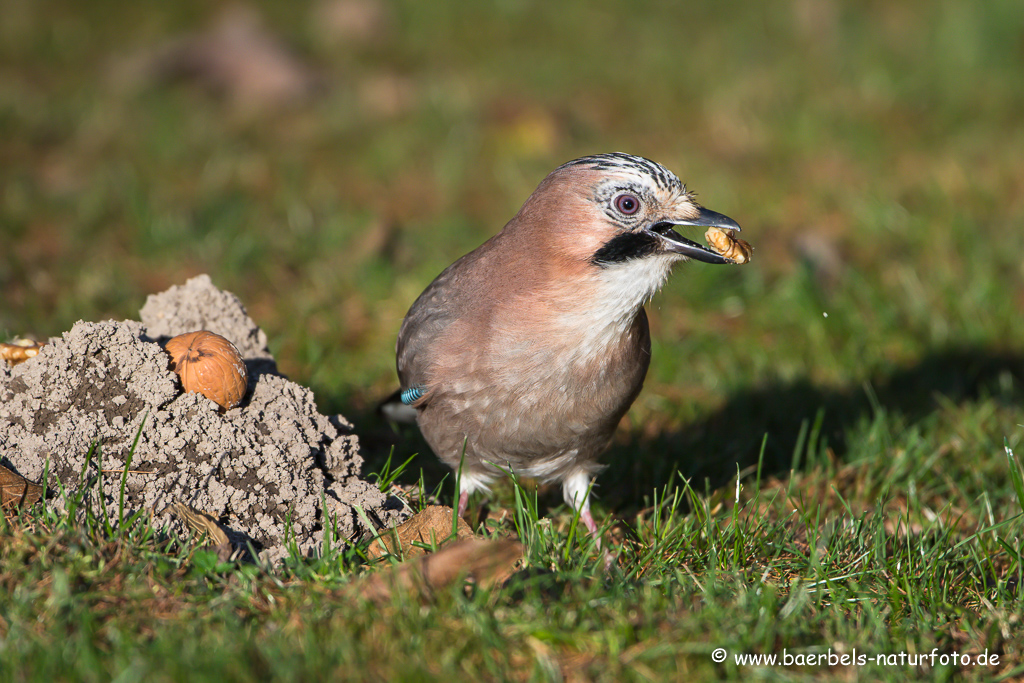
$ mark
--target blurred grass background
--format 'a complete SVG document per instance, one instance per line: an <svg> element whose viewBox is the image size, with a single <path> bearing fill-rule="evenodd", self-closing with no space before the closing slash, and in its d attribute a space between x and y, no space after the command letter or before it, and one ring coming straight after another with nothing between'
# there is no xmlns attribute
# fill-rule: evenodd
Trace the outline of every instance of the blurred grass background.
<svg viewBox="0 0 1024 683"><path fill-rule="evenodd" d="M474 3L359 0L241 4L186 2L163 6L133 3L2 0L0 6L0 334L56 335L80 319L135 317L146 296L204 271L246 303L289 377L314 388L322 409L369 417L374 403L394 386L393 342L402 317L417 294L443 267L497 231L549 170L576 156L617 149L650 157L673 169L709 207L736 218L756 250L753 263L740 269L684 265L650 308L656 347L647 387L630 416L624 444L662 437L673 457L636 486L658 485L695 448L730 470L769 434L769 455L788 465L798 427L822 409L834 443L869 410L865 382L884 389L887 408L919 417L937 410L936 391L958 401L989 392L1019 408L1024 304L1024 8L1014 0L971 4L949 1L740 3L498 2ZM965 464L985 458L1004 434L1019 443L1018 417L1006 417L960 447ZM717 428L703 441L694 421L717 422L746 426Z"/></svg>
<svg viewBox="0 0 1024 683"><path fill-rule="evenodd" d="M647 386L621 428L599 482L600 508L629 518L679 471L707 496L707 522L734 491L718 485L754 465L765 440L763 487L788 510L799 507L807 528L781 521L777 546L757 527L732 565L687 549L627 570L685 596L664 619L612 624L640 640L661 638L684 622L690 638L724 629L746 646L849 641L878 647L999 646L1019 674L1019 530L989 539L977 529L1018 514L1002 446L1024 452L1024 7L1018 0L861 2L590 2L347 0L271 3L0 0L0 335L59 335L79 319L134 318L147 296L202 272L240 297L265 331L283 372L314 389L321 409L353 418L372 465L395 447L398 462L425 447L413 437L397 437L372 415L376 402L395 387L393 341L408 305L441 269L500 229L549 170L579 155L619 150L651 157L675 171L708 207L737 219L756 252L744 268L683 265L649 308L655 347ZM822 572L810 525L877 513L878 527L836 553L834 590L849 588L870 636L822 594L777 618L758 562L772 565L782 604L788 579ZM621 673L602 639L573 634L596 679ZM681 523L689 549L714 536L701 519ZM880 564L863 572L865 598L843 563L870 555ZM810 549L808 564L774 565L782 548ZM608 613L631 615L635 597L627 585ZM962 566L945 566L956 549L971 554ZM463 614L447 626L477 633ZM433 673L459 667L427 657ZM722 571L719 593L699 593ZM920 530L947 523L938 539ZM999 600L986 592L1000 580Z"/></svg>

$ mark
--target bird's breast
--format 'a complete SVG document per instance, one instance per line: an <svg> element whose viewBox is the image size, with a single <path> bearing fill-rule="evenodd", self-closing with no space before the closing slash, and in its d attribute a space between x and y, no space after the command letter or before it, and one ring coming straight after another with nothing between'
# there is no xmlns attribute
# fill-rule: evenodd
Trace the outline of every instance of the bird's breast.
<svg viewBox="0 0 1024 683"><path fill-rule="evenodd" d="M428 347L411 337L405 348L419 349L411 366L418 369L410 379L430 389L419 415L420 428L436 453L445 461L457 464L464 448L467 461L498 461L520 467L565 457L591 459L603 449L618 423L642 387L650 359L650 337L641 301L608 298L608 283L581 272L575 277L534 266L517 269L521 276L485 290L460 287L459 296L447 295L443 325ZM474 275L478 264L487 260L481 257L473 260ZM614 293L621 291L621 283L614 283Z"/></svg>
<svg viewBox="0 0 1024 683"><path fill-rule="evenodd" d="M444 421L459 425L475 451L483 455L522 461L567 452L595 453L603 448L621 418L639 393L648 367L650 351L646 320L642 313L625 329L597 331L580 329L556 330L499 330L488 340L486 356L466 365L464 373L453 373L436 397L437 408L450 416Z"/></svg>

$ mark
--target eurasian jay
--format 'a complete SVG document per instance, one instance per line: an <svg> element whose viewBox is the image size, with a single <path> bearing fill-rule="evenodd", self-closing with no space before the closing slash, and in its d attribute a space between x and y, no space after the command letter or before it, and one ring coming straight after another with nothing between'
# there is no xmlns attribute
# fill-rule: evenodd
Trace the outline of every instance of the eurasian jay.
<svg viewBox="0 0 1024 683"><path fill-rule="evenodd" d="M459 515L464 513L469 493L484 489L505 471L547 482L561 482L564 498L577 512L593 537L599 538L590 510L589 493L595 475L603 468L598 461L619 422L641 390L650 360L650 337L644 304L659 290L677 263L691 259L713 264L736 262L677 233L674 226L701 226L731 231L741 230L733 219L701 207L674 173L647 159L620 152L583 157L562 165L547 176L502 231L445 269L414 302L401 326L397 342L397 369L401 384L401 402L414 409L421 432L436 455L454 469L459 469Z"/></svg>

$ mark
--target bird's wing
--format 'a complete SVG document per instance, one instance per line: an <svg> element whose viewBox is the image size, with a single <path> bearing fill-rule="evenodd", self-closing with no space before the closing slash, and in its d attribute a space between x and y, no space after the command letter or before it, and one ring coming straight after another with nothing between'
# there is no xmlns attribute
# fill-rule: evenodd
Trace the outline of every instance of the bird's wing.
<svg viewBox="0 0 1024 683"><path fill-rule="evenodd" d="M419 407L429 402L435 376L440 375L452 379L473 371L473 348L491 335L493 308L499 299L506 298L528 278L521 275L503 275L495 264L503 262L502 247L503 234L499 233L479 247L451 264L429 285L413 304L403 321L396 344L397 368L403 394L403 402Z"/></svg>
<svg viewBox="0 0 1024 683"><path fill-rule="evenodd" d="M435 279L417 299L408 312L401 326L396 345L397 367L401 388L401 401L407 405L423 405L419 401L429 400L429 371L445 348L444 335L464 312L465 308L453 271L456 262Z"/></svg>

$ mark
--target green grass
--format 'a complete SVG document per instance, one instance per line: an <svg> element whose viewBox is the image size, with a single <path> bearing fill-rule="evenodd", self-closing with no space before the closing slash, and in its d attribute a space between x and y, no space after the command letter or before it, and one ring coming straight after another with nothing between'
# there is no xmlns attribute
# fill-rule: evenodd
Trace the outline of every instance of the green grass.
<svg viewBox="0 0 1024 683"><path fill-rule="evenodd" d="M112 533L99 515L77 525L40 508L3 523L0 584L5 594L0 649L5 680L173 680L429 679L456 676L490 679L654 680L750 676L751 667L711 663L711 652L720 646L732 654L818 655L920 653L998 655L999 664L988 667L958 665L754 668L766 677L814 675L900 680L915 674L984 680L1021 669L1014 632L1019 608L1021 499L1004 522L985 514L997 494L970 499L957 484L913 477L920 485L905 485L902 463L876 460L759 480L759 471L708 496L673 484L653 494L645 509L611 529L621 556L615 569L605 574L591 542L569 540L563 523L538 517L535 499L524 491L516 494L515 527L528 550L524 569L495 591L450 589L426 603L403 594L377 607L358 598L358 554L334 551L314 560L291 558L283 568L223 564L213 552L137 521ZM1020 487L1021 467L1012 457L1001 462Z"/></svg>
<svg viewBox="0 0 1024 683"><path fill-rule="evenodd" d="M135 317L146 296L204 271L243 299L289 377L313 388L321 408L353 419L375 480L433 494L445 475L416 434L396 433L372 415L376 401L394 389L393 340L408 305L439 270L498 230L550 169L581 154L617 150L647 155L675 170L709 207L737 219L756 252L744 268L681 267L649 308L655 351L646 386L606 456L596 512L622 556L608 576L588 539L571 536L571 514L552 497L503 491L497 502L515 513L492 532L519 532L527 544L527 569L505 587L372 607L350 597L361 568L355 554L291 561L284 569L228 566L188 539L166 538L139 520L123 535L97 520L81 528L36 509L0 529L0 680L373 679L649 680L774 678L987 680L1024 674L1020 600L1022 509L1018 458L1024 450L1024 156L1023 10L1017 0L872 3L611 2L385 3L383 28L373 36L330 29L318 3L256 3L266 23L327 85L307 101L252 111L189 82L133 81L125 75L154 45L213 24L221 8L194 1L159 7L136 3L0 0L0 336L61 334L77 320ZM716 646L734 653L999 653L996 667L740 667L710 662ZM451 476L438 494L450 503Z"/></svg>

